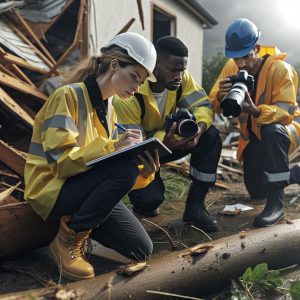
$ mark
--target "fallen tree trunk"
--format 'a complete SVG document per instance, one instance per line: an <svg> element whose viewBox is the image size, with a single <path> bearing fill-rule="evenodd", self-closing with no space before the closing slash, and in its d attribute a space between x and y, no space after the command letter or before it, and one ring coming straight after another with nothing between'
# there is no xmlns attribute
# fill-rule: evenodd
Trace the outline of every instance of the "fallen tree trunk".
<svg viewBox="0 0 300 300"><path fill-rule="evenodd" d="M299 262L300 236L300 218L291 224L284 224L266 228L254 230L247 232L245 237L238 234L210 242L214 247L204 254L194 255L187 249L169 254L149 261L149 268L131 277L126 277L113 272L98 276L93 279L73 283L59 287L69 291L74 291L78 299L161 299L155 294L147 293L147 290L175 293L188 296L201 297L202 294L218 290L232 278L240 277L247 267L256 265L263 262L267 263L270 269L276 269L286 267ZM38 290L26 291L28 297L53 296L59 288L47 288ZM12 294L9 300L20 299L21 293Z"/></svg>
<svg viewBox="0 0 300 300"><path fill-rule="evenodd" d="M37 215L36 215L27 202L19 202L10 204L2 205L0 207L0 259L22 253L26 253L27 251L32 250L48 245L56 234L58 227L56 223L50 222L45 222Z"/></svg>

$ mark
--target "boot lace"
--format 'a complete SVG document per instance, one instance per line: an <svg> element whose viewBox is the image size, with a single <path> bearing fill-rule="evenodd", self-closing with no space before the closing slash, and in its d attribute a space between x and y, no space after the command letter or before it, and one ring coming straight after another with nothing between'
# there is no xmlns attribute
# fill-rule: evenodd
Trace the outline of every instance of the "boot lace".
<svg viewBox="0 0 300 300"><path fill-rule="evenodd" d="M85 245L87 246L86 249L87 253L91 254L90 253L93 251L93 247L90 238L78 239L73 235L72 234L69 238L69 242L70 244L69 248L71 257L73 259L77 257L84 257L87 261L87 259L84 252L85 252Z"/></svg>

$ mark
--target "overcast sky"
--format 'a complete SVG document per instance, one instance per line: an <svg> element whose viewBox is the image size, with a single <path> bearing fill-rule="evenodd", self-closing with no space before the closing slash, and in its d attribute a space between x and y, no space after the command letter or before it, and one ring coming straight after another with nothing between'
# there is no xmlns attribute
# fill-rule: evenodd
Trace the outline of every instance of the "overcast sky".
<svg viewBox="0 0 300 300"><path fill-rule="evenodd" d="M276 45L281 51L288 53L287 61L291 63L300 62L300 0L200 0L202 6L220 23L211 29L205 30L204 39L204 56L207 58L215 54L218 47L224 49L225 39L225 33L228 26L236 19L242 17L248 18L255 23L261 32L260 43L266 45Z"/></svg>

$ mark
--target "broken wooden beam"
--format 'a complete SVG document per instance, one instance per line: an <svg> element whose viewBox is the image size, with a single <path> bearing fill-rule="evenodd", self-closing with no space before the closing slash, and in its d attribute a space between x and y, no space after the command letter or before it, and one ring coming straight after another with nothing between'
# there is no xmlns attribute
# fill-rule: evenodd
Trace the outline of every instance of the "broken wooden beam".
<svg viewBox="0 0 300 300"><path fill-rule="evenodd" d="M26 111L16 102L0 87L0 101L10 110L14 113L18 115L21 119L31 127L33 127L34 121Z"/></svg>
<svg viewBox="0 0 300 300"><path fill-rule="evenodd" d="M26 159L26 157L24 153L10 146L0 139L0 161L3 163L18 174L23 177L24 175L24 170Z"/></svg>
<svg viewBox="0 0 300 300"><path fill-rule="evenodd" d="M40 50L26 37L21 30L7 18L5 17L4 19L5 21L16 34L19 38L23 40L26 44L30 46L30 47L40 58L41 59L50 67L53 67L53 64Z"/></svg>
<svg viewBox="0 0 300 300"><path fill-rule="evenodd" d="M129 29L135 21L136 20L135 18L132 18L122 27L123 28L119 30L117 34L117 35L128 31Z"/></svg>
<svg viewBox="0 0 300 300"><path fill-rule="evenodd" d="M55 60L43 44L36 35L27 22L17 11L16 9L12 9L12 11L20 23L25 29L33 39L35 42L39 47L43 53L52 64L53 62L54 66L56 62Z"/></svg>
<svg viewBox="0 0 300 300"><path fill-rule="evenodd" d="M141 23L142 26L142 30L146 29L145 28L144 19L144 15L143 11L142 2L141 0L137 0L138 10Z"/></svg>
<svg viewBox="0 0 300 300"><path fill-rule="evenodd" d="M72 43L69 47L64 53L58 60L54 66L53 65L51 69L46 76L45 76L40 84L53 75L57 70L66 60L70 55L83 41L81 35L84 24L83 23L87 7L87 0L81 0L78 14L77 19L77 24L74 38Z"/></svg>
<svg viewBox="0 0 300 300"><path fill-rule="evenodd" d="M224 169L237 174L242 175L243 175L243 171L238 169L233 168L221 163L219 163L218 166Z"/></svg>
<svg viewBox="0 0 300 300"><path fill-rule="evenodd" d="M9 62L11 63L30 70L33 71L43 74L47 74L48 72L48 70L40 68L27 62L27 61L22 58L12 54L5 52L0 46L0 62Z"/></svg>
<svg viewBox="0 0 300 300"><path fill-rule="evenodd" d="M0 71L0 83L6 86L8 86L14 89L22 92L28 94L32 95L44 101L46 101L48 97L43 93L37 89L37 88L27 84L21 80L15 78Z"/></svg>
<svg viewBox="0 0 300 300"><path fill-rule="evenodd" d="M82 299L157 299L157 295L146 292L148 290L174 293L191 297L197 297L210 292L216 292L230 282L231 279L240 277L248 267L253 267L263 262L268 264L269 269L284 268L299 263L300 235L300 219L292 220L292 224L281 224L270 227L247 231L243 238L237 234L214 241L210 241L209 250L202 253L191 252L191 248L169 254L162 257L157 257L148 261L149 268L131 277L126 276L113 272L97 276L94 278L64 285L64 289L80 291ZM47 294L51 299L50 294L55 292L55 289L44 288L37 290L26 291L26 295L35 298ZM11 300L18 299L23 293L5 294Z"/></svg>

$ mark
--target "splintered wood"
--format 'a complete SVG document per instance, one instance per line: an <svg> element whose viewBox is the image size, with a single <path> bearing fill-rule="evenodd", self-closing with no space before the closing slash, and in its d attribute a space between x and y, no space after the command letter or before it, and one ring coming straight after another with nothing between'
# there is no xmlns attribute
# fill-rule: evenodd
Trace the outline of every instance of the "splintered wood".
<svg viewBox="0 0 300 300"><path fill-rule="evenodd" d="M57 75L60 73L58 69L70 56L71 53L78 47L82 56L87 54L88 43L82 43L87 40L87 0L80 0L78 6L72 6L75 0L67 0L60 13L48 23L36 23L27 21L12 4L11 9L0 13L0 24L1 28L0 37L0 126L1 130L0 145L0 178L4 184L0 184L1 191L5 188L5 183L9 182L12 186L19 181L12 182L12 178L15 176L23 182L24 169L27 151L28 151L34 123L34 117L47 99L48 95L43 92L40 85L53 75ZM63 22L65 16L70 13L77 13L77 24L74 33L74 39L69 41L69 44L62 41L63 45L55 45L64 49L61 57L56 56L55 60L50 50L53 51L48 42L44 44L43 39L46 35L49 29L54 26L57 21Z"/></svg>
<svg viewBox="0 0 300 300"><path fill-rule="evenodd" d="M117 269L117 273L123 275L130 276L137 273L142 271L149 267L146 262L141 262L137 263L133 263L128 265L121 266Z"/></svg>

